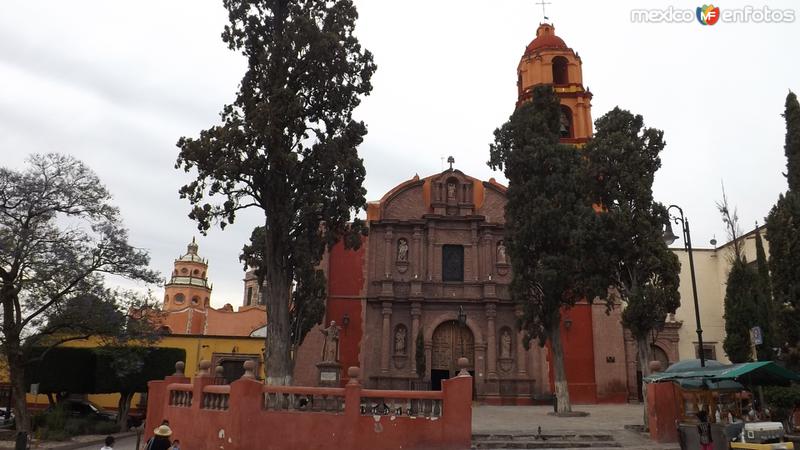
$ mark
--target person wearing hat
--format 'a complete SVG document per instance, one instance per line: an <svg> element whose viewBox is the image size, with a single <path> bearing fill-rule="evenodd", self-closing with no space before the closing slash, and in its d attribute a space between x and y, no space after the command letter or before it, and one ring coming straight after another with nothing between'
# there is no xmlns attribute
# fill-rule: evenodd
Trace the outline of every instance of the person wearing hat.
<svg viewBox="0 0 800 450"><path fill-rule="evenodd" d="M154 435L148 442L144 450L169 450L172 446L171 439L172 431L168 425L161 425L154 430Z"/></svg>

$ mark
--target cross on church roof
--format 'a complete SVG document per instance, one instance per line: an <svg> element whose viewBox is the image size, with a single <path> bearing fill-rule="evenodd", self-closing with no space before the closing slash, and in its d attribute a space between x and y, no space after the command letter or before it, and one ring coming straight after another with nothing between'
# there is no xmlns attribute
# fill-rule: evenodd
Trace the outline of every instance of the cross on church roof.
<svg viewBox="0 0 800 450"><path fill-rule="evenodd" d="M550 2L546 2L543 0L541 0L538 2L534 4L541 5L542 5L542 12L544 20L549 20L549 19L546 14L545 5L553 4Z"/></svg>
<svg viewBox="0 0 800 450"><path fill-rule="evenodd" d="M449 156L447 160L450 166L449 169L451 170L453 169L453 165L455 161L453 156Z"/></svg>

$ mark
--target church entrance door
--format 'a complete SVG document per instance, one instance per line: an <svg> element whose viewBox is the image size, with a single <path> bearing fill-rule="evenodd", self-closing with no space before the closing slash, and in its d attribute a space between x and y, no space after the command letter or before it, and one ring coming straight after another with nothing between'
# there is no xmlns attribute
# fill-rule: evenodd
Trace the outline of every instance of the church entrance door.
<svg viewBox="0 0 800 450"><path fill-rule="evenodd" d="M441 390L441 381L456 376L459 370L457 363L458 358L463 356L469 359L470 365L467 369L472 373L474 362L474 338L470 329L465 326L460 326L457 321L448 321L439 325L434 331L432 340L431 385L431 390Z"/></svg>

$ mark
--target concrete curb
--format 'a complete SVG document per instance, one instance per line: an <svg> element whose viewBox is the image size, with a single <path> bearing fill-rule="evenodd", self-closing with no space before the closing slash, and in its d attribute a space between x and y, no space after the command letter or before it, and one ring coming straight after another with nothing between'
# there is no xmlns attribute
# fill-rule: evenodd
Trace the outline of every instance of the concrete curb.
<svg viewBox="0 0 800 450"><path fill-rule="evenodd" d="M63 445L64 446L51 447L45 450L73 450L88 446L97 445L99 446L105 443L105 437L83 442L73 442ZM135 431L129 431L127 432L112 434L116 439L126 438L127 437L134 436L138 433Z"/></svg>

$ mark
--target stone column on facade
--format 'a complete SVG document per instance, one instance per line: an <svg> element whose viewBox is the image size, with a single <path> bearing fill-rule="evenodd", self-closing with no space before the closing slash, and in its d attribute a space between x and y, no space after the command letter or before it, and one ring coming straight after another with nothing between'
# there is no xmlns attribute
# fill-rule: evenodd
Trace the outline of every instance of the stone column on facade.
<svg viewBox="0 0 800 450"><path fill-rule="evenodd" d="M481 260L484 266L483 269L483 276L484 280L489 280L492 276L492 261L491 248L492 236L490 231L485 231L483 235L482 244L483 242L483 254Z"/></svg>
<svg viewBox="0 0 800 450"><path fill-rule="evenodd" d="M384 258L384 278L389 278L393 272L392 267L392 262L394 258L394 251L392 243L392 239L393 235L391 226L387 228L384 234L385 243Z"/></svg>
<svg viewBox="0 0 800 450"><path fill-rule="evenodd" d="M426 373L424 374L424 378L426 381L430 381L431 368L432 362L432 349L433 345L432 341L425 340L424 345L425 356L426 366Z"/></svg>
<svg viewBox="0 0 800 450"><path fill-rule="evenodd" d="M471 232L471 248L472 270L473 276L476 281L479 280L480 275L479 268L480 253L478 234L477 227L477 223L473 222Z"/></svg>
<svg viewBox="0 0 800 450"><path fill-rule="evenodd" d="M411 372L412 376L416 376L417 367L416 369L417 337L419 330L419 326L422 307L420 302L415 301L411 305L411 316L412 320L411 329L411 336L409 336L407 340L410 351L409 350Z"/></svg>
<svg viewBox="0 0 800 450"><path fill-rule="evenodd" d="M413 256L409 259L413 265L412 270L412 275L414 279L418 279L419 277L424 275L422 268L422 247L421 242L422 238L422 234L421 230L419 226L415 226L412 237L413 247L412 245Z"/></svg>
<svg viewBox="0 0 800 450"><path fill-rule="evenodd" d="M434 262L434 250L435 232L435 228L434 223L430 223L428 229L427 254L427 267L428 281L433 280Z"/></svg>
<svg viewBox="0 0 800 450"><path fill-rule="evenodd" d="M390 327L391 325L392 303L385 300L382 304L382 314L383 318L382 329L381 352L381 374L389 374L390 347L391 339L391 331Z"/></svg>
<svg viewBox="0 0 800 450"><path fill-rule="evenodd" d="M523 342L524 336L524 332L520 331L517 336L516 342L517 341L516 350L517 354L516 357L518 373L519 377L527 377L526 357L525 359L526 351ZM523 316L523 308L518 304L515 308L515 315L518 320Z"/></svg>
<svg viewBox="0 0 800 450"><path fill-rule="evenodd" d="M496 340L495 322L496 314L496 305L493 303L488 303L485 307L485 311L487 323L487 353L486 351L487 378L492 379L497 377L496 369L497 365L496 352L497 347Z"/></svg>

